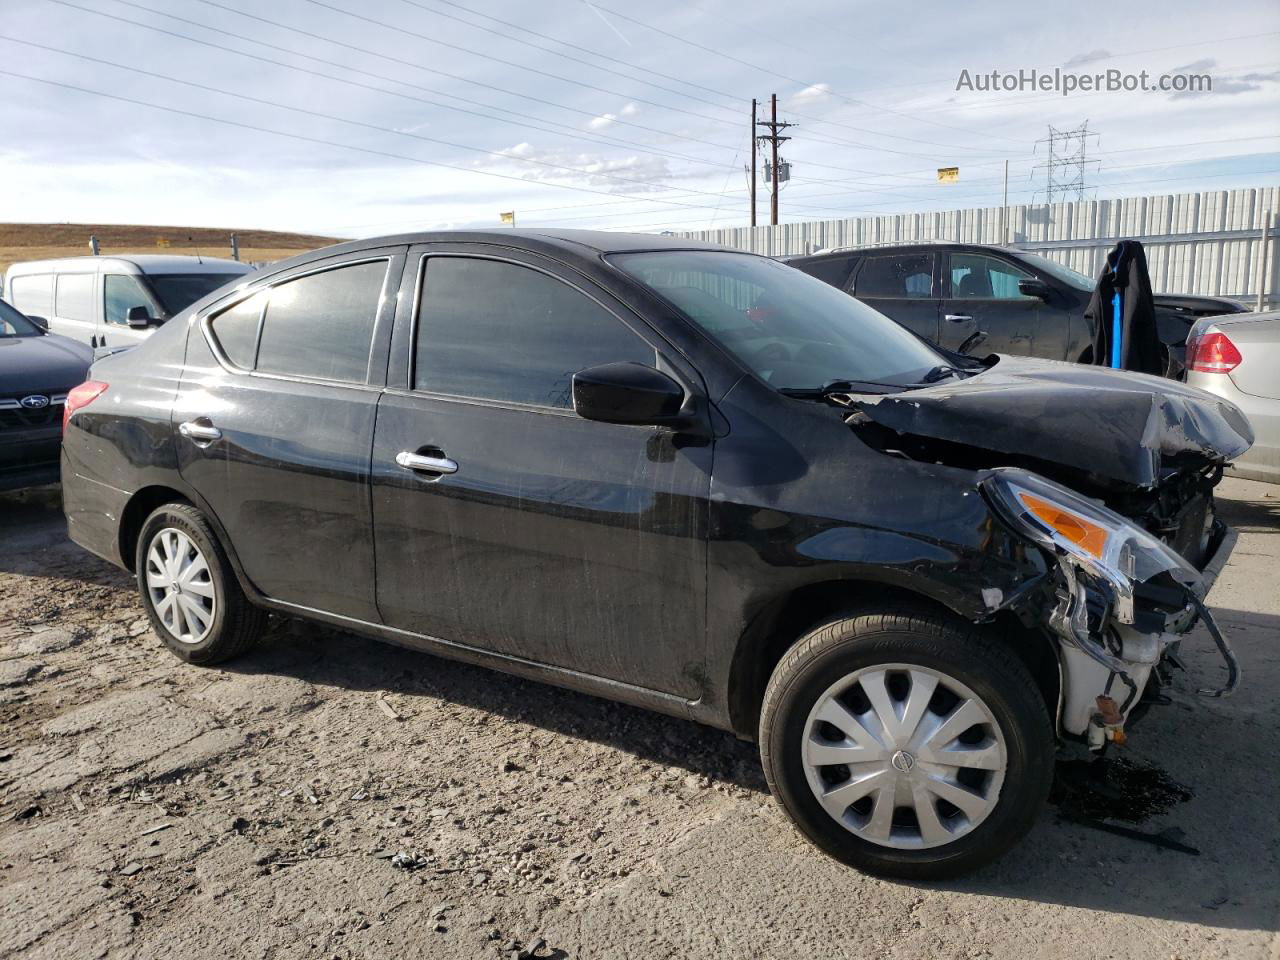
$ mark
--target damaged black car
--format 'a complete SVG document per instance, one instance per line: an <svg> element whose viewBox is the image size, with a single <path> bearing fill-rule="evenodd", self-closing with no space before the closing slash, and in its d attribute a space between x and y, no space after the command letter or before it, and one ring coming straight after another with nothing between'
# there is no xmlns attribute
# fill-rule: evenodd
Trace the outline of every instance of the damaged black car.
<svg viewBox="0 0 1280 960"><path fill-rule="evenodd" d="M1166 667L1190 627L1202 621L1224 655L1224 676L1199 681L1209 694L1229 693L1239 679L1234 660L1202 599L1232 540L1214 514L1213 491L1225 464L1250 446L1250 427L1231 403L1167 380L1049 361L946 353L829 285L767 258L670 238L585 231L421 233L338 245L278 264L193 306L132 351L101 359L69 397L62 466L66 517L74 541L134 573L155 634L183 661L210 665L250 650L271 614L304 619L710 724L758 742L769 786L803 833L828 853L869 872L918 879L956 875L1001 855L1029 829L1045 802L1059 754L1106 750L1170 681Z"/></svg>

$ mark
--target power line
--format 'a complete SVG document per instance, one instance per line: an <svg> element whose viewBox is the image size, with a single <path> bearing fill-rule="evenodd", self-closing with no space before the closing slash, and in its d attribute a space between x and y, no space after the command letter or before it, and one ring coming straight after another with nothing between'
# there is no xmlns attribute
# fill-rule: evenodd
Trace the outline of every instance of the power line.
<svg viewBox="0 0 1280 960"><path fill-rule="evenodd" d="M610 135L584 134L576 128L543 118L536 119L559 129L552 130L530 123L523 115L507 109L327 59L169 13L127 0L113 0L119 4L169 18L210 32L376 79L519 117L516 121L485 114L340 77L218 44L182 33L80 5L66 0L47 1L123 23L290 70L377 92L468 114L554 133L585 142L625 145L639 151L708 165L723 166L722 162L705 160L667 150L658 151L636 141ZM244 17L296 34L411 68L437 74L595 119L597 114L455 75L284 23L230 8L225 8ZM674 139L710 146L727 151L733 149L730 145L670 132L614 117L611 122L643 130ZM811 166L852 173L870 173L856 168L816 161L807 161ZM825 143L880 149L870 145L818 140Z"/></svg>
<svg viewBox="0 0 1280 960"><path fill-rule="evenodd" d="M634 150L665 158L678 158L689 162L724 168L728 164L672 152L652 149L642 144L619 138L585 134L565 125L557 124L553 121L543 121L568 131L554 130L522 120L512 120L371 85L305 68L231 48L160 28L147 27L154 30L195 43L324 79L481 118L556 134L571 139L607 146L625 145ZM114 66L124 66L76 52L49 46L43 48L66 55ZM13 41L36 46L44 46L33 41L9 38ZM172 79L169 75L155 74L161 79ZM502 113L513 112L494 107L489 107ZM143 26L133 21L121 18L123 22Z"/></svg>
<svg viewBox="0 0 1280 960"><path fill-rule="evenodd" d="M714 123L733 125L734 121L684 109L679 107L648 100L618 91L496 57L370 17L349 11L320 0L302 0L307 3L342 14L351 18L460 52L576 86L619 97L625 101L632 101L683 114ZM218 6L213 0L198 0L203 3Z"/></svg>
<svg viewBox="0 0 1280 960"><path fill-rule="evenodd" d="M648 187L666 186L655 182L584 169L533 158L516 156L500 151L495 151L378 125L312 110L246 94L230 91L210 85L166 75L91 56L67 51L32 41L0 35L0 39L71 56L150 78L222 95L245 101L357 127L486 155L509 161L530 164L589 177L595 177ZM714 197L718 195L710 191L690 191Z"/></svg>
<svg viewBox="0 0 1280 960"><path fill-rule="evenodd" d="M324 145L369 155L511 181L526 185L533 185L612 197L618 195L607 191L560 183L532 180L513 175L468 167L377 149L259 126L241 121L231 120L89 88L21 73L0 68L0 74L120 102L270 135L312 144ZM637 201L653 202L702 210L715 209L709 205L666 200L660 201L636 196Z"/></svg>
<svg viewBox="0 0 1280 960"><path fill-rule="evenodd" d="M359 53L496 92L500 94L526 100L594 119L599 119L596 113L440 70L407 60L240 11L241 16L260 21L289 32L315 39ZM193 26L217 34L363 75L506 113L514 111L414 84L410 82L334 61L193 20L127 0L112 0L116 3ZM342 83L365 86L351 80L332 76L218 44L171 30L63 0L45 0L48 2L252 59ZM702 144L726 151L733 149L731 145L666 131L616 117L612 123L639 129L673 139ZM398 92L375 87L365 88L396 96L406 96ZM564 126L540 117L543 122Z"/></svg>
<svg viewBox="0 0 1280 960"><path fill-rule="evenodd" d="M686 93L606 67L586 61L510 35L499 30L469 21L461 17L432 8L417 0L399 0L404 4L417 8L438 17L442 17L522 45L633 81L638 80L663 91L688 98L721 109L731 109L724 104ZM512 29L581 51L594 56L679 83L686 83L686 81L592 51L588 49L480 12L461 7L469 13L504 25ZM719 96L730 99L735 99L731 94L710 90ZM446 4L458 9L458 4ZM696 84L686 84L708 90Z"/></svg>
<svg viewBox="0 0 1280 960"><path fill-rule="evenodd" d="M799 85L803 88L819 87L820 85L798 79L775 71L754 62L742 59L660 28L592 0L594 6L617 17L695 48L750 68ZM890 113L908 119L962 132L972 136L974 132L935 121L914 117L908 114L843 95L833 90L829 90L831 95L855 105ZM1006 140L1022 146L1021 142L999 135L978 133L989 138Z"/></svg>

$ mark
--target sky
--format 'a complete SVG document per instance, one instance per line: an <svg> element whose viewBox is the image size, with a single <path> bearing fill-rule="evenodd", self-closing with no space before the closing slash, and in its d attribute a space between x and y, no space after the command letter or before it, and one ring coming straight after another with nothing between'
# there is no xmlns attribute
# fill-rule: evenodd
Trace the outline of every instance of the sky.
<svg viewBox="0 0 1280 960"><path fill-rule="evenodd" d="M1006 160L1010 204L1045 201L1049 131L1086 127L1085 198L1280 185L1280 2L1260 0L1147 4L1117 18L1115 2L868 3L863 0L651 0L642 4L610 0L293 0L0 0L0 221L127 223L272 229L358 237L433 228L498 226L500 213L515 210L517 225L679 231L747 224L751 100L777 95L791 177L779 196L782 222L1001 204ZM1079 74L1209 75L1212 91L1055 92L981 89L980 76L1059 69ZM759 222L768 222L768 191L760 184ZM938 182L939 167L959 167L958 180Z"/></svg>

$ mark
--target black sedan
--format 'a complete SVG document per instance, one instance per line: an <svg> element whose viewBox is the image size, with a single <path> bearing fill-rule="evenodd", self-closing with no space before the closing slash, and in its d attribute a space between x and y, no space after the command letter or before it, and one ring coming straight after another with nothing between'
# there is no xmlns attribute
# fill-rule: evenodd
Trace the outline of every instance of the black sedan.
<svg viewBox="0 0 1280 960"><path fill-rule="evenodd" d="M843 290L946 349L977 353L996 352L1086 363L1092 362L1093 331L1084 314L1095 285L1094 280L1041 255L1010 247L956 243L927 243L844 249L788 259L788 263ZM1165 376L1181 379L1185 372L1185 344L1191 326L1199 317L1243 312L1247 309L1235 300L1219 297L1155 294L1157 333L1163 346Z"/></svg>
<svg viewBox="0 0 1280 960"><path fill-rule="evenodd" d="M59 452L65 399L70 389L83 381L93 358L93 348L70 339L49 333L5 302L0 300L0 491L58 482L59 476Z"/></svg>
<svg viewBox="0 0 1280 960"><path fill-rule="evenodd" d="M675 240L599 232L426 233L343 244L284 262L191 307L134 350L98 361L71 397L63 453L64 504L73 540L134 573L156 636L183 661L210 665L249 650L274 611L705 722L758 740L769 785L803 832L830 853L866 870L915 878L950 875L998 856L1031 826L1049 789L1056 747L1100 751L1123 734L1139 703L1161 702L1162 656L1205 610L1199 566L1220 550L1211 494L1224 462L1250 446L1249 427L1232 404L1160 378L1007 357L976 361L940 352L850 296L769 258Z"/></svg>

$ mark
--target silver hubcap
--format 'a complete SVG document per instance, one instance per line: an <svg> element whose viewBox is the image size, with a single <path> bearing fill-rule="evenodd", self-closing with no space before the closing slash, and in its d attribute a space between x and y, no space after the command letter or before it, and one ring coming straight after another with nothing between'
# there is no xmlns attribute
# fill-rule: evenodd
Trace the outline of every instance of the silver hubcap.
<svg viewBox="0 0 1280 960"><path fill-rule="evenodd" d="M805 773L812 791L827 812L855 835L882 846L898 848L929 848L949 843L971 831L988 816L997 803L1007 764L1006 743L991 711L972 690L945 674L918 665L888 664L856 671L835 683L819 698L808 716L802 745Z"/></svg>
<svg viewBox="0 0 1280 960"><path fill-rule="evenodd" d="M145 575L148 592L157 615L168 632L180 642L194 644L201 642L208 634L215 617L217 600L207 560L192 540L183 532L175 528L164 528L155 535L148 550Z"/></svg>

